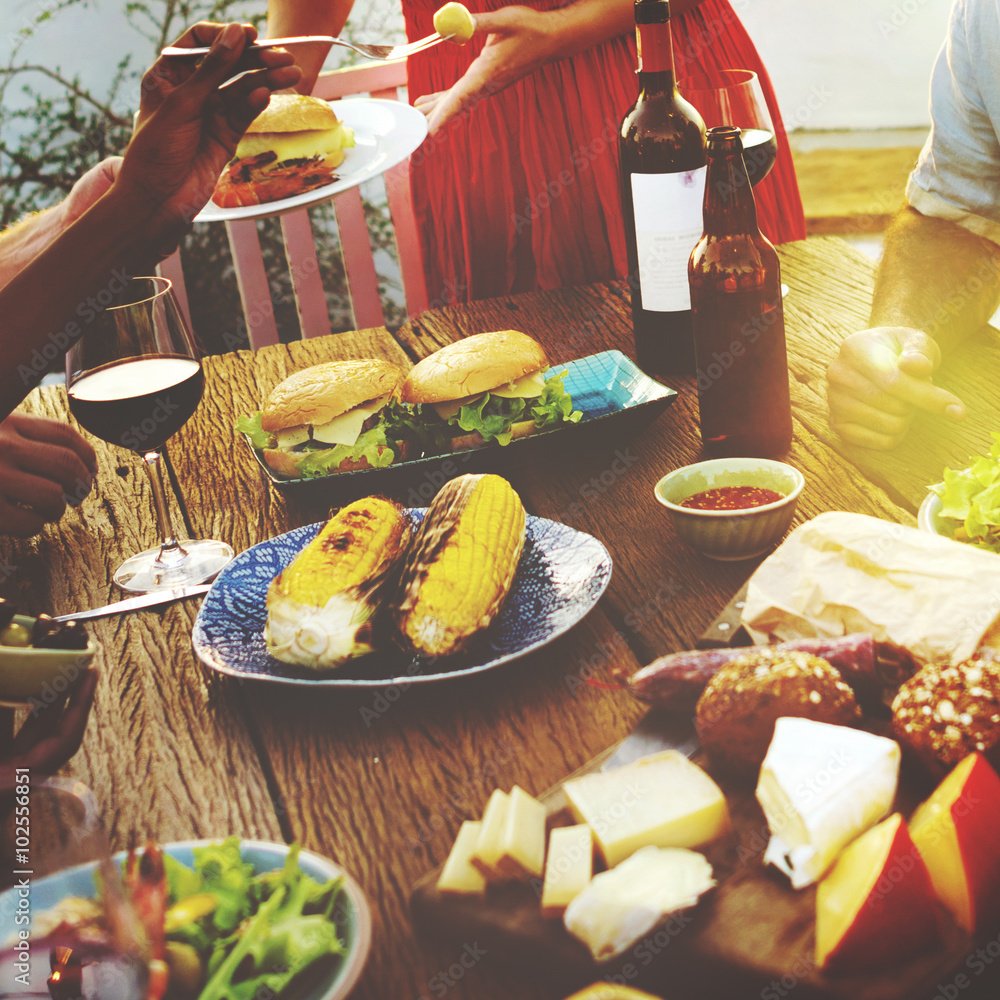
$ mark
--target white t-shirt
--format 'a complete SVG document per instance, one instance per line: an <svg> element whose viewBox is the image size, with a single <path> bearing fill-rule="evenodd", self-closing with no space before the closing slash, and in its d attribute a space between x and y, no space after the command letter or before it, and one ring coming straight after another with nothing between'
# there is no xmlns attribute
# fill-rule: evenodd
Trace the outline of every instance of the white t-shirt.
<svg viewBox="0 0 1000 1000"><path fill-rule="evenodd" d="M951 220L974 233L1000 244L1000 55L1000 0L956 0L951 12L948 35L932 72L930 103L932 128L906 189L907 202L924 215Z"/></svg>

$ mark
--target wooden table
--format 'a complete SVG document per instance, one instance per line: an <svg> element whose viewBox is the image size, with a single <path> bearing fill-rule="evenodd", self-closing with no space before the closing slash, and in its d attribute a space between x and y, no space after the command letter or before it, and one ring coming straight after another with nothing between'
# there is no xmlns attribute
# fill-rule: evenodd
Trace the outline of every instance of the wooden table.
<svg viewBox="0 0 1000 1000"><path fill-rule="evenodd" d="M560 520L601 538L615 558L613 580L598 607L577 627L549 647L505 668L445 685L319 695L236 681L204 670L190 650L197 601L95 622L100 686L84 745L67 770L95 790L114 846L227 835L300 842L342 864L361 884L373 905L374 952L355 995L370 1000L411 997L540 998L557 994L487 961L461 964L476 942L439 944L417 938L408 913L409 890L425 872L443 861L460 820L478 815L493 787L516 784L539 793L626 735L644 712L627 694L578 682L634 669L669 650L688 649L754 569L758 561L719 564L685 547L652 497L653 483L669 469L701 459L693 378L672 382L680 394L674 405L634 439L573 450L545 466L519 469L511 478L530 513ZM276 382L300 367L332 358L382 355L406 366L457 337L492 329L519 328L543 342L554 364L610 348L632 352L627 290L614 284L516 296L429 311L394 335L375 329L205 359L205 398L196 415L167 446L168 490L177 521L193 537L223 538L237 550L327 515L326 503L289 498L271 489L232 430L234 415L253 410ZM796 438L788 458L807 478L796 521L842 508L912 525L928 483L988 444L990 431L1000 426L990 373L1000 344L991 329L951 362L938 381L968 400L970 417L963 427L920 417L903 446L889 454L845 446L827 426L824 373L843 336L866 325L873 270L871 262L838 238L817 238L781 248ZM121 559L156 542L152 502L141 466L131 455L96 442L101 471L92 494L29 542L0 540L1 594L36 612L67 613L119 598L109 578ZM24 406L30 412L69 419L62 389L37 389Z"/></svg>

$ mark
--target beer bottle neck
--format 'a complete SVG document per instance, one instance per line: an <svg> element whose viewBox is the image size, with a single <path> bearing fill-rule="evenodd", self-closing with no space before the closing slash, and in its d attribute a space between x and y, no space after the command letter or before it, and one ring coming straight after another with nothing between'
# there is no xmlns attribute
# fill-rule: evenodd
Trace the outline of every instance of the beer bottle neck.
<svg viewBox="0 0 1000 1000"><path fill-rule="evenodd" d="M742 146L738 137L722 141L710 140L708 147L708 171L706 181L704 208L705 235L719 236L739 234L760 235L752 188L742 153Z"/></svg>

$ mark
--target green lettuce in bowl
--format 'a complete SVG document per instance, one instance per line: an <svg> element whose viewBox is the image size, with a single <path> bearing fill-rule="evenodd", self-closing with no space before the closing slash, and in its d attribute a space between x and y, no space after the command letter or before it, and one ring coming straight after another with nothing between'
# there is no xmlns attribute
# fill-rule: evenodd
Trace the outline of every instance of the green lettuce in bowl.
<svg viewBox="0 0 1000 1000"><path fill-rule="evenodd" d="M973 456L968 467L958 470L945 469L942 482L929 487L932 492L922 507L918 523L927 530L944 535L1000 554L1000 433L993 432L991 448L985 456Z"/></svg>

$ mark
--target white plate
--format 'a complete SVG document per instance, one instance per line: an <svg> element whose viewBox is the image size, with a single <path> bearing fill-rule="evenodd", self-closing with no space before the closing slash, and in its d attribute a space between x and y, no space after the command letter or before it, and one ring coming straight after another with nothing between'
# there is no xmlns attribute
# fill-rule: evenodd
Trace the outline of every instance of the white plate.
<svg viewBox="0 0 1000 1000"><path fill-rule="evenodd" d="M378 175L405 159L422 143L427 134L427 119L420 111L400 101L359 98L328 102L339 118L354 131L356 146L345 151L345 158L338 171L338 179L334 182L292 197L252 206L223 208L209 202L195 218L195 222L227 221L266 218L313 206Z"/></svg>

